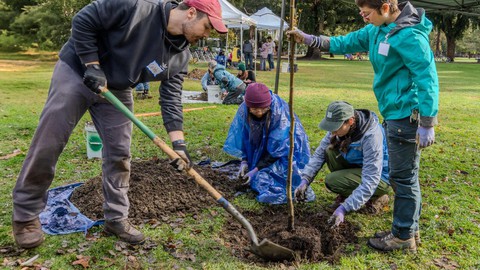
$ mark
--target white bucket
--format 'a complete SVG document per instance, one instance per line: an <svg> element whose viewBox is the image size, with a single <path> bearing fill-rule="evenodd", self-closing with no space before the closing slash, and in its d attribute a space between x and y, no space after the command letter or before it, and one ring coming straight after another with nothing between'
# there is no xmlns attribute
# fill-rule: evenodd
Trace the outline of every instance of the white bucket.
<svg viewBox="0 0 480 270"><path fill-rule="evenodd" d="M103 145L100 137L98 133L95 128L94 124L90 122L86 122L85 127L85 135L86 141L87 155L88 159L97 158L102 158L102 151Z"/></svg>
<svg viewBox="0 0 480 270"><path fill-rule="evenodd" d="M211 103L222 103L221 92L221 90L219 85L207 85L207 90L208 102Z"/></svg>
<svg viewBox="0 0 480 270"><path fill-rule="evenodd" d="M282 63L281 67L281 71L282 73L286 73L289 72L289 68L287 67L289 67L289 63L288 62L286 63Z"/></svg>

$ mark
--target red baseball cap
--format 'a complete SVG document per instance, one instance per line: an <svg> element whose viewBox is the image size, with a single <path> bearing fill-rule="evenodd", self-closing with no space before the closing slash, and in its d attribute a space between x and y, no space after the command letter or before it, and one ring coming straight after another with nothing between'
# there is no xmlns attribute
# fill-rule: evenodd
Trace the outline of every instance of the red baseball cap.
<svg viewBox="0 0 480 270"><path fill-rule="evenodd" d="M228 30L225 26L222 20L222 11L221 6L218 0L184 0L183 3L190 7L193 7L206 14L209 18L210 22L217 32L223 34L228 32Z"/></svg>

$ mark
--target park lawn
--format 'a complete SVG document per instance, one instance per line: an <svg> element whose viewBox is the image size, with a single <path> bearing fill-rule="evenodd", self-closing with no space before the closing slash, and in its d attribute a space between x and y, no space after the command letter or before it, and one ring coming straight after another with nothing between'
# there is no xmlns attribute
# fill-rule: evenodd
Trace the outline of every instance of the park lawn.
<svg viewBox="0 0 480 270"><path fill-rule="evenodd" d="M436 128L436 145L423 150L420 175L423 197L421 222L422 244L415 255L398 252L383 254L366 247L366 241L374 232L390 228L393 203L386 213L373 217L355 213L347 215L346 219L360 226L359 243L347 246L345 254L337 265L299 263L294 266L299 269L422 269L443 267L447 268L480 269L480 146L478 113L480 109L480 65L472 63L441 63L437 65L440 82L440 101L439 124ZM11 230L12 197L11 193L37 124L45 100L54 63L50 57L26 56L22 54L1 54L0 67L0 157L19 150L23 153L0 162L0 247L13 245ZM309 135L311 150L315 149L325 133L317 127L325 112L326 107L332 100L346 100L358 108L368 108L378 113L377 105L371 86L373 71L368 61L346 61L337 56L336 59L324 61L298 61L299 70L295 75L294 108ZM142 229L158 246L145 254L136 254L137 265L144 269L254 269L258 268L279 269L285 266L280 264L254 265L233 257L218 237L226 215L222 209L213 209L222 214L212 218L188 219L184 228L175 231L166 224L153 229L148 226ZM40 247L0 261L5 265L16 259L26 260L38 254L37 263L52 269L80 269L80 266L72 266L78 255L90 256L89 266L93 269L118 269L133 265L130 259L115 250L115 239L106 237L87 239L81 233L61 236L47 236L45 243ZM217 104L184 104L185 109L216 105L216 107L184 113L186 138L191 155L196 161L207 158L226 161L230 159L221 149L237 106L225 106ZM87 113L74 131L58 163L53 187L87 180L100 174L101 161L87 159L83 125L90 119ZM149 159L154 156L165 157L142 132L134 127L131 156L135 159ZM195 259L175 258L163 249L162 245L167 237L179 241L195 252ZM312 207L329 205L335 196L325 190L323 183L326 172L322 169L312 186L318 196ZM156 98L135 102L135 112L159 112L159 107ZM157 117L141 117L142 121L161 137L166 138L161 119ZM266 207L240 195L233 202L240 210ZM282 72L279 84L279 95L288 101L289 74ZM257 80L273 88L275 80L275 71L257 73ZM184 85L185 90L200 91L199 81L187 80ZM189 67L206 70L205 63ZM192 234L192 229L201 230L201 234ZM71 250L63 255L57 250ZM102 228L95 228L91 232L98 233ZM158 88L158 83L153 83L153 89ZM158 92L152 91L153 96L158 97Z"/></svg>

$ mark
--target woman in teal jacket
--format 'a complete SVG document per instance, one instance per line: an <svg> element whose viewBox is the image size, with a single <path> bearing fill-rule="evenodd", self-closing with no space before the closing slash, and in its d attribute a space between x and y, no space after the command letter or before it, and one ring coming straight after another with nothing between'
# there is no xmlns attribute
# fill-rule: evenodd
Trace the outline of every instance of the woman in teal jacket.
<svg viewBox="0 0 480 270"><path fill-rule="evenodd" d="M367 51L374 70L373 89L378 102L379 109L384 119L384 126L387 134L390 182L395 191L393 222L391 231L378 233L367 242L373 248L384 251L403 249L416 252L416 243L419 239L419 220L421 209L421 196L418 178L420 155L420 149L432 145L434 141L434 126L437 121L439 85L434 59L429 43L429 34L432 29L432 24L425 16L423 9L416 9L408 2L398 4L396 0L355 0L365 22L370 24L359 30L339 37L314 36L306 34L299 30L294 30L287 33L294 36L297 42L327 50L332 53L342 54Z"/></svg>

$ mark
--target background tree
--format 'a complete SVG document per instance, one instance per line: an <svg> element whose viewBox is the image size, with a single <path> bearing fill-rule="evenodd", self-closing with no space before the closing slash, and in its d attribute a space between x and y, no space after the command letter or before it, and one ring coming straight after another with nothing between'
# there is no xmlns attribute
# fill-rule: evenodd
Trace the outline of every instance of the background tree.
<svg viewBox="0 0 480 270"><path fill-rule="evenodd" d="M298 2L297 7L299 14L299 23L298 27L307 33L315 35L334 35L343 34L350 31L358 29L365 25L362 19L358 14L358 8L354 3L332 0L309 0ZM308 48L305 58L316 59L321 58L321 53L319 49Z"/></svg>
<svg viewBox="0 0 480 270"><path fill-rule="evenodd" d="M455 58L456 46L456 41L461 39L466 31L473 25L477 24L478 26L477 20L473 17L468 15L457 13L447 12L443 11L445 12L427 14L434 24L437 30L444 31L447 42L447 46L446 55L449 61L453 62Z"/></svg>

